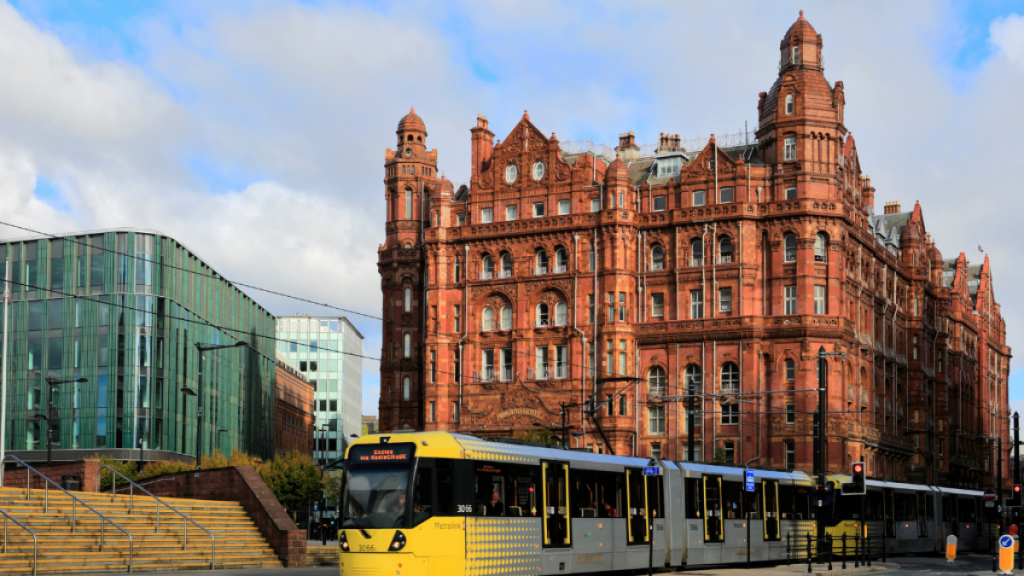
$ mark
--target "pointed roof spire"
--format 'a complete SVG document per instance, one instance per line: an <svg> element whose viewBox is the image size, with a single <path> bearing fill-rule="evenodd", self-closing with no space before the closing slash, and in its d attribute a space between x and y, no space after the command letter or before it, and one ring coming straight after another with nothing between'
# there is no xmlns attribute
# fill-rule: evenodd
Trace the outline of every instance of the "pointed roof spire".
<svg viewBox="0 0 1024 576"><path fill-rule="evenodd" d="M804 11L801 9L799 12L799 18L797 19L804 19Z"/></svg>

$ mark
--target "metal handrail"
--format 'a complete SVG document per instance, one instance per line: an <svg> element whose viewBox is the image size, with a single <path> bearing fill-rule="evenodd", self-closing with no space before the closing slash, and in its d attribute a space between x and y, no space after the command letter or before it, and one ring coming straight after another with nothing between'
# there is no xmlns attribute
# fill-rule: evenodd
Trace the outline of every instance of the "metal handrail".
<svg viewBox="0 0 1024 576"><path fill-rule="evenodd" d="M129 572L133 572L134 543L133 538L129 532L94 508L16 456L9 454L5 458L11 458L26 468L26 498L31 499L31 476L29 472L34 472L45 480L44 489L44 512L48 512L48 487L51 483L70 497L73 501L72 533L76 533L77 523L77 503L80 502L87 508L98 515L101 519L112 524L116 528L124 533L129 539L130 550L129 557ZM105 539L105 524L101 521L101 536L100 551L104 551Z"/></svg>
<svg viewBox="0 0 1024 576"><path fill-rule="evenodd" d="M34 541L33 564L33 575L37 575L38 553L38 539L36 533L31 529L6 512L7 511L0 510L0 514L4 514L4 530L3 553L7 554L7 520L9 519L13 521L32 535Z"/></svg>
<svg viewBox="0 0 1024 576"><path fill-rule="evenodd" d="M130 484L130 491L129 514L133 514L134 488L137 487L151 497L160 504L162 504L183 517L183 530L184 534L183 545L183 550L187 549L187 523L190 522L210 536L212 549L210 570L214 570L216 549L215 537L211 531L203 527L186 515L170 505L121 473L107 465L102 465L98 468L98 472L105 468L113 473L112 480L112 494L111 501L114 502L116 497L116 482L118 475ZM160 519L160 506L156 505L157 518L156 531L159 531ZM99 492L99 484L102 476L98 473L96 483L96 492Z"/></svg>

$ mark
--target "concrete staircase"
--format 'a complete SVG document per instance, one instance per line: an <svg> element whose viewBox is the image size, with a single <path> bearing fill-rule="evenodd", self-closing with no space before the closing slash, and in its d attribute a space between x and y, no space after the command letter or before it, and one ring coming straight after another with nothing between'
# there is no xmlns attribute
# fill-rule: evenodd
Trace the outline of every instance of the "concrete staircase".
<svg viewBox="0 0 1024 576"><path fill-rule="evenodd" d="M337 566L340 562L340 557L339 555L340 549L336 546L327 545L329 546L307 546L307 566Z"/></svg>
<svg viewBox="0 0 1024 576"><path fill-rule="evenodd" d="M33 489L28 499L24 488L0 488L0 508L36 532L39 540L38 573L76 573L129 569L129 541L125 534L105 521L105 549L100 552L100 518L86 507L77 504L77 529L72 533L72 499L58 490L49 490L49 511L44 511L44 489ZM152 497L135 495L133 511L129 512L129 495L117 495L112 502L110 495L75 491L78 497L129 532L134 540L133 571L209 570L212 550L209 535L189 522L187 528L187 547L183 549L185 527L181 516L160 504L160 524L157 530L157 503ZM283 567L280 560L240 503L170 498L161 499L215 534L216 542L215 568ZM0 554L0 574L31 574L33 566L33 540L31 535L12 521L6 523L7 551ZM0 534L4 518L0 514Z"/></svg>

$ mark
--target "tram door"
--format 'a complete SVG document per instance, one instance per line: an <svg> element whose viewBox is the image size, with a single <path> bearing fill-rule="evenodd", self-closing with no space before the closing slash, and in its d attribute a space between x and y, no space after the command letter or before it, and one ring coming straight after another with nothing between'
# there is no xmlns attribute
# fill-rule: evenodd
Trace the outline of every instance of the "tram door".
<svg viewBox="0 0 1024 576"><path fill-rule="evenodd" d="M895 537L895 517L894 494L893 492L886 492L883 490L884 524L885 537Z"/></svg>
<svg viewBox="0 0 1024 576"><path fill-rule="evenodd" d="M955 495L952 495L947 498L949 498L950 506L949 505L950 514L949 521L951 534L960 537L960 530L959 497Z"/></svg>
<svg viewBox="0 0 1024 576"><path fill-rule="evenodd" d="M923 492L916 492L917 502L917 514L918 536L920 538L928 538L927 512L927 503L926 494Z"/></svg>
<svg viewBox="0 0 1024 576"><path fill-rule="evenodd" d="M542 462L543 526L543 541L545 547L554 547L567 546L571 544L571 533L569 523L569 465L564 463Z"/></svg>
<svg viewBox="0 0 1024 576"><path fill-rule="evenodd" d="M762 498L764 525L764 537L765 541L776 541L780 540L778 499L778 480L762 480Z"/></svg>
<svg viewBox="0 0 1024 576"><path fill-rule="evenodd" d="M722 514L721 508L722 506L722 484L721 477L713 476L704 476L703 480L705 516L705 542L723 542Z"/></svg>
<svg viewBox="0 0 1024 576"><path fill-rule="evenodd" d="M629 544L642 544L648 542L650 525L648 519L649 510L647 484L640 470L626 469L627 497L627 535Z"/></svg>

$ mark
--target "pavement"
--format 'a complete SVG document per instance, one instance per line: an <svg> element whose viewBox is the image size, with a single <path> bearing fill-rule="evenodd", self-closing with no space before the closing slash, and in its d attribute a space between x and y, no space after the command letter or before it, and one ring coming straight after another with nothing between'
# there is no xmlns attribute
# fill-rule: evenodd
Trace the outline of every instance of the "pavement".
<svg viewBox="0 0 1024 576"><path fill-rule="evenodd" d="M852 560L848 560L846 570L842 569L842 560L833 563L831 572L826 564L812 564L810 573L806 563L784 565L752 566L749 570L744 567L703 568L673 572L673 574L684 574L688 576L805 576L809 575L814 576L847 575L897 571L901 565L889 562L885 563L873 561L870 567L855 567Z"/></svg>

